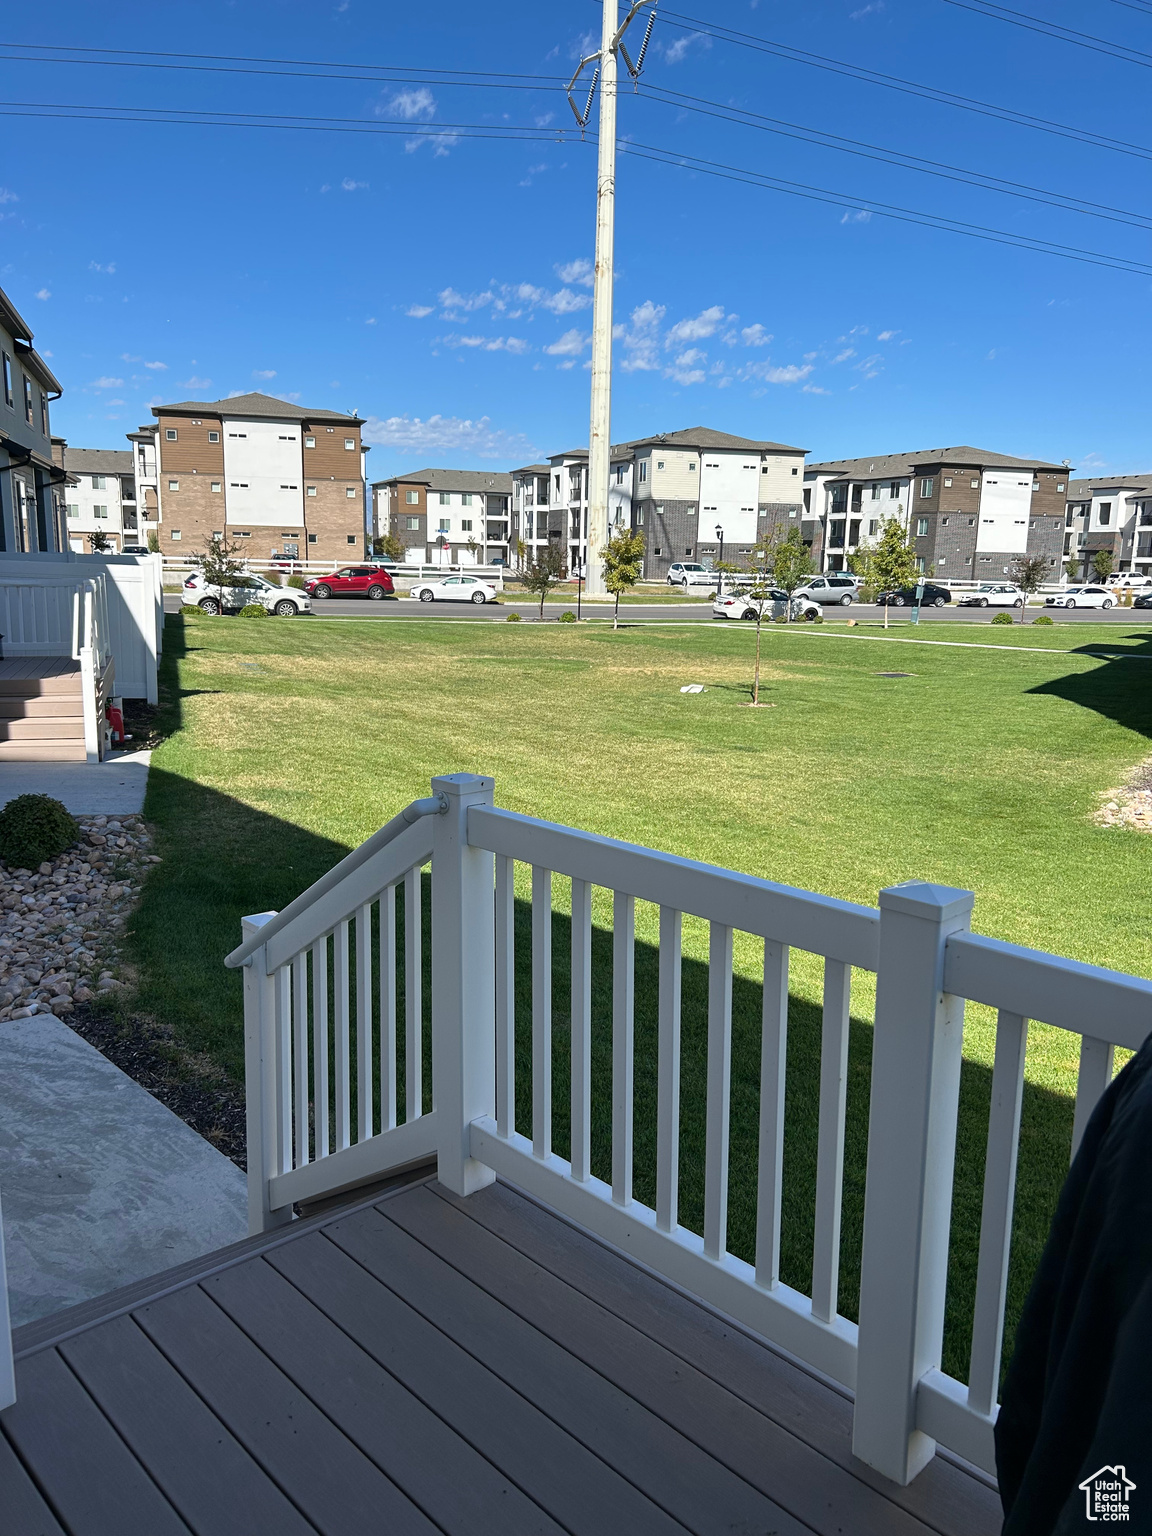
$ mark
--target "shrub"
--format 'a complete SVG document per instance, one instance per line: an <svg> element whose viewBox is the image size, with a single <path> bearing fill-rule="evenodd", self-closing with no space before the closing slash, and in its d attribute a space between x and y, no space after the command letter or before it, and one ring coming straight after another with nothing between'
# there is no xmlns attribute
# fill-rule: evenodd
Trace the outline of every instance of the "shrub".
<svg viewBox="0 0 1152 1536"><path fill-rule="evenodd" d="M572 623L576 623L576 615L570 611L566 611L559 615L559 622Z"/></svg>
<svg viewBox="0 0 1152 1536"><path fill-rule="evenodd" d="M262 604L256 603L251 603L244 606L240 611L239 616L252 618L259 617L263 618L267 616L267 610Z"/></svg>
<svg viewBox="0 0 1152 1536"><path fill-rule="evenodd" d="M25 794L12 799L0 812L0 857L11 867L35 870L42 862L53 859L78 840L80 832L78 824L61 802L45 794Z"/></svg>
<svg viewBox="0 0 1152 1536"><path fill-rule="evenodd" d="M522 622L522 616L517 612L510 612L506 617L506 622Z"/></svg>
<svg viewBox="0 0 1152 1536"><path fill-rule="evenodd" d="M1035 618L1032 622L1037 625L1052 625L1054 621L1050 615L1043 613Z"/></svg>
<svg viewBox="0 0 1152 1536"><path fill-rule="evenodd" d="M184 603L179 610L182 615L193 615L200 614L202 610L196 605Z"/></svg>
<svg viewBox="0 0 1152 1536"><path fill-rule="evenodd" d="M286 583L288 587L300 590L304 590L305 586L305 580L303 576L297 573L289 576Z"/></svg>
<svg viewBox="0 0 1152 1536"><path fill-rule="evenodd" d="M1012 615L1006 612L1000 612L990 621L994 624L1005 625L1012 625L1015 621Z"/></svg>
<svg viewBox="0 0 1152 1536"><path fill-rule="evenodd" d="M813 616L811 622L819 624L824 622L824 616L822 613Z"/></svg>
<svg viewBox="0 0 1152 1536"><path fill-rule="evenodd" d="M787 615L779 615L772 620L773 623L780 624L785 624L789 622Z"/></svg>

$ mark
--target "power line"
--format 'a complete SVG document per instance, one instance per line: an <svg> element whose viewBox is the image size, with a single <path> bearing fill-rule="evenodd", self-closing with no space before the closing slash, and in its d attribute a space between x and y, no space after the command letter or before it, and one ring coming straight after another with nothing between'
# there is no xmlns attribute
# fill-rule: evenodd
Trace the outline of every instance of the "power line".
<svg viewBox="0 0 1152 1536"><path fill-rule="evenodd" d="M929 159L886 147L773 118L753 111L646 84L639 92L651 100L737 124L921 173L1042 204L1144 229L1152 228L1152 216L1089 201L1058 192Z"/></svg>
<svg viewBox="0 0 1152 1536"><path fill-rule="evenodd" d="M945 0L945 2L991 19L1000 21L1116 59L1146 68L1152 68L1152 55L1135 49L1068 28L983 0L982 4L972 4L965 0Z"/></svg>
<svg viewBox="0 0 1152 1536"><path fill-rule="evenodd" d="M681 31L696 33L753 50L905 94L1097 147L1152 160L1152 148L1117 139L1084 129L926 86L914 84L849 62L809 52L759 36L665 10L660 13L661 21Z"/></svg>

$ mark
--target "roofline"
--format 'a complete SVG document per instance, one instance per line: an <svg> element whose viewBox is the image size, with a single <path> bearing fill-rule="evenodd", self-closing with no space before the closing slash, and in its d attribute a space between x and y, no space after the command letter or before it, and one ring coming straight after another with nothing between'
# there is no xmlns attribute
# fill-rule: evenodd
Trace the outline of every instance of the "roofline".
<svg viewBox="0 0 1152 1536"><path fill-rule="evenodd" d="M33 336L33 332L4 291L0 288L0 316L5 322L8 329L12 331L14 339L19 338L31 343Z"/></svg>
<svg viewBox="0 0 1152 1536"><path fill-rule="evenodd" d="M163 415L174 415L182 417L209 416L224 418L230 414L226 408L230 401L215 401L211 402L181 402L171 405L151 406L152 413L159 419ZM315 408L315 416L285 400L283 404L287 413L284 419L298 421L302 426L316 420L330 425L335 422L362 427L366 424L364 418L328 411L323 408ZM275 416L244 416L242 412L235 415L235 419L257 420L262 419L275 420ZM371 451L366 444L363 451Z"/></svg>

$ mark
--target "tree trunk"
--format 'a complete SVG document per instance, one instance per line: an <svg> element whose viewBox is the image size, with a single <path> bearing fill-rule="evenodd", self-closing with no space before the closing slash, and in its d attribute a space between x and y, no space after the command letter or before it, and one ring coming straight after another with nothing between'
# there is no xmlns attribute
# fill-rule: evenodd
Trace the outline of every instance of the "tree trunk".
<svg viewBox="0 0 1152 1536"><path fill-rule="evenodd" d="M540 619L543 620L543 610L547 589L542 589L540 594L539 615Z"/></svg>
<svg viewBox="0 0 1152 1536"><path fill-rule="evenodd" d="M753 695L753 705L757 707L759 700L761 644L762 608L757 618L756 631L756 646Z"/></svg>
<svg viewBox="0 0 1152 1536"><path fill-rule="evenodd" d="M613 625L614 631L618 629L618 615L620 596L619 590L615 595L614 617L614 621Z"/></svg>

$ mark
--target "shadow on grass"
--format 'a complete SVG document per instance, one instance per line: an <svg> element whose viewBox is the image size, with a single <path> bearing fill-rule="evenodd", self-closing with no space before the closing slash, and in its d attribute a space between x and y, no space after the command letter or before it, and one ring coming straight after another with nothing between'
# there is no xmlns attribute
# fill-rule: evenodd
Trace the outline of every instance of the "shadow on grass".
<svg viewBox="0 0 1152 1536"><path fill-rule="evenodd" d="M1097 641L1071 651L1071 655L1109 655L1104 664L1089 672L1077 672L1035 687L1032 693L1054 695L1094 711L1135 732L1152 739L1152 636L1146 630L1117 635L1115 640Z"/></svg>
<svg viewBox="0 0 1152 1536"><path fill-rule="evenodd" d="M131 953L139 972L138 1007L167 1023L188 1046L213 1056L236 1082L243 1082L242 976L224 968L223 958L239 941L243 915L284 906L348 852L346 847L178 775L153 768L145 815L154 824L163 861L149 878L132 924ZM819 1006L795 996L790 999L781 1278L803 1293L810 1290L815 1197L821 1022ZM1072 1111L1070 1100L1027 1084L1024 1097L1005 1348L1007 1352L1068 1164ZM990 1070L968 1061L963 1063L944 1367L961 1381L967 1378L991 1078ZM741 1258L754 1259L759 1109L761 987L739 974L734 977L728 1247ZM706 1087L708 966L686 956L682 968L680 1219L686 1227L702 1232ZM848 1317L857 1317L872 1040L870 1025L854 1019L850 1030L839 1308ZM654 946L636 942L634 1192L639 1201L655 1204L658 954ZM608 1182L611 1176L611 1085L612 935L593 929L592 1060L592 1150L594 1174ZM553 919L553 1145L565 1157L570 1146L570 919L558 912ZM516 903L517 1128L531 1135L531 909L527 902ZM169 729L179 728L181 636L169 619L160 710ZM431 1108L431 944L423 944L424 1107ZM404 1020L403 932L398 941L398 1019ZM403 1025L398 1030L397 1082L404 1083ZM430 930L430 881L424 877L424 934ZM398 893L398 926L404 927L403 893ZM373 997L379 996L374 954Z"/></svg>

